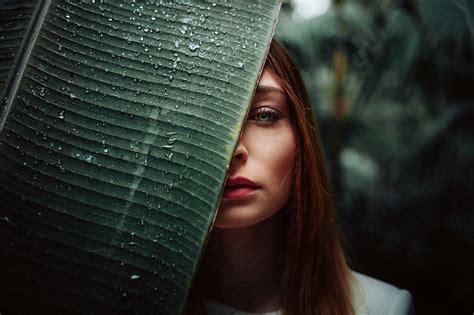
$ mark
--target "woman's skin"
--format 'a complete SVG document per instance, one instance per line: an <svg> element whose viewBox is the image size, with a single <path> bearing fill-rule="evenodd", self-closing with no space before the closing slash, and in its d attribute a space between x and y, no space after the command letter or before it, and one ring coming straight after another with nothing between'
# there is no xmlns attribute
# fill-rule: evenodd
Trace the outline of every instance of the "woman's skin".
<svg viewBox="0 0 474 315"><path fill-rule="evenodd" d="M230 228L247 227L267 219L282 209L288 200L291 189L293 177L293 163L295 155L296 145L291 119L289 115L286 96L270 70L265 69L262 75L240 139L232 159L228 177L214 226L220 228ZM254 184L243 183L238 179L246 178Z"/></svg>
<svg viewBox="0 0 474 315"><path fill-rule="evenodd" d="M270 70L264 69L243 132L234 154L229 172L229 176L202 264L202 269L207 287L204 295L208 298L247 312L265 312L278 310L280 306L280 284L282 251L285 243L284 217L280 212L288 201L292 185L293 171L293 161L295 156L296 144L285 95Z"/></svg>

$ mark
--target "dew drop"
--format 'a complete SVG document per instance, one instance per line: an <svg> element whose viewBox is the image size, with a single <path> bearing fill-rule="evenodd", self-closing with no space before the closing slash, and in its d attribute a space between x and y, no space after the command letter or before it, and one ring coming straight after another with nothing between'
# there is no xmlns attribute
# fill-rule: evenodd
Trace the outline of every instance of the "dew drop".
<svg viewBox="0 0 474 315"><path fill-rule="evenodd" d="M84 159L85 162L89 164L91 164L93 161L93 157L89 155L88 157L87 155Z"/></svg>
<svg viewBox="0 0 474 315"><path fill-rule="evenodd" d="M200 48L200 45L195 43L191 42L188 47L189 47L189 50L193 52Z"/></svg>
<svg viewBox="0 0 474 315"><path fill-rule="evenodd" d="M140 275L133 275L129 278L132 280L136 280L140 279Z"/></svg>
<svg viewBox="0 0 474 315"><path fill-rule="evenodd" d="M165 158L169 161L172 161L173 154L172 152L170 153L164 153Z"/></svg>

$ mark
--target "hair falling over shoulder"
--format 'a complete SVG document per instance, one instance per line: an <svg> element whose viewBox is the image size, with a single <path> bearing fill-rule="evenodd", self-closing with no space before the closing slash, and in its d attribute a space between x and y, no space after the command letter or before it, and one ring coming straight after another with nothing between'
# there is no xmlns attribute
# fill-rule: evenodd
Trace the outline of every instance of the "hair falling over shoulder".
<svg viewBox="0 0 474 315"><path fill-rule="evenodd" d="M299 71L293 63L286 50L278 41L272 40L265 66L272 71L287 96L297 145L297 149L294 167L294 185L289 201L286 251L284 255L281 291L281 309L283 315L304 314L339 315L354 314L350 291L351 275L340 242L333 199L316 121L308 95ZM188 297L188 304L185 314L205 314L202 299L199 295L199 274Z"/></svg>
<svg viewBox="0 0 474 315"><path fill-rule="evenodd" d="M315 118L307 92L300 74L283 46L273 39L266 64L274 73L289 99L298 151L295 162L295 174L291 208L289 215L289 221L282 290L283 294L282 309L284 314L353 314L350 293L350 280L351 274L345 259L339 237L334 205L331 193L331 186L325 165L323 151Z"/></svg>

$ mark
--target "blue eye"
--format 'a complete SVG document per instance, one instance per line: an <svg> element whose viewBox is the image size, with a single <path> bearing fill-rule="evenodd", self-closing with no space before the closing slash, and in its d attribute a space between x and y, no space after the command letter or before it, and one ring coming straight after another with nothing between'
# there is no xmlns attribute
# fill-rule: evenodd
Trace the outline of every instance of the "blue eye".
<svg viewBox="0 0 474 315"><path fill-rule="evenodd" d="M248 119L256 122L262 124L271 124L281 119L282 118L280 112L272 108L268 107L261 107L257 109L249 116L249 118Z"/></svg>
<svg viewBox="0 0 474 315"><path fill-rule="evenodd" d="M263 122L267 122L273 120L275 115L273 113L267 112L256 113L256 119L259 121Z"/></svg>

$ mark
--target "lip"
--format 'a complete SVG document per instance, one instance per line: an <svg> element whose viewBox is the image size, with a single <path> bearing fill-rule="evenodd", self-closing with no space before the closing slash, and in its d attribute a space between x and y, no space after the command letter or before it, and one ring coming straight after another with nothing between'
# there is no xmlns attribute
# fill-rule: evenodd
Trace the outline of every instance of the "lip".
<svg viewBox="0 0 474 315"><path fill-rule="evenodd" d="M226 183L222 197L225 198L240 198L247 197L259 188L257 184L251 180L245 177L237 176L232 178L228 178Z"/></svg>

